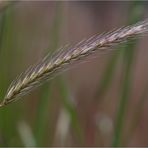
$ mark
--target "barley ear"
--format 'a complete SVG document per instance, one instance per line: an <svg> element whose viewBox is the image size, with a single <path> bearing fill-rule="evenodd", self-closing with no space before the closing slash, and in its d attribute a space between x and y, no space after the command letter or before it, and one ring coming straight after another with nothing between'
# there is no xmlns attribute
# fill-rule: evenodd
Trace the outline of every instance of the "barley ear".
<svg viewBox="0 0 148 148"><path fill-rule="evenodd" d="M70 68L72 63L77 63L81 61L86 57L92 54L97 51L101 52L104 51L106 52L110 49L114 49L116 45L128 40L128 39L138 37L142 34L148 32L148 20L144 20L146 21L139 22L133 25L127 26L128 27L123 27L113 31L103 34L94 36L77 44L76 45L71 47L67 47L61 50L59 50L52 54L50 57L48 56L42 60L34 66L33 66L20 75L17 79L12 82L6 94L1 104L0 102L0 107L4 106L8 104L17 100L24 95L28 93L35 88L39 86L59 73L63 72L65 69Z"/></svg>

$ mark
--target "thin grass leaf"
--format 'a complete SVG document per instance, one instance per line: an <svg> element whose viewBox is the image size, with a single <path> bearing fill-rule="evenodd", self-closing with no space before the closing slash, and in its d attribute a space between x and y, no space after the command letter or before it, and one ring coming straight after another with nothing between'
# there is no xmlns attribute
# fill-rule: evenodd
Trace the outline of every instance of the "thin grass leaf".
<svg viewBox="0 0 148 148"><path fill-rule="evenodd" d="M118 57L119 59L120 51L122 50L118 50L118 51L119 52L115 53L114 54L109 60L105 69L105 70L102 75L100 80L102 81L98 83L98 85L96 93L94 97L94 99L96 99L96 97L99 102L100 100L105 93L108 89L112 81L112 78L114 74L116 65L117 63ZM119 49L121 48L117 48Z"/></svg>
<svg viewBox="0 0 148 148"><path fill-rule="evenodd" d="M114 135L113 133L112 147L115 147L120 146L122 137L123 127L126 116L126 110L128 106L129 94L130 96L131 82L132 82L131 79L132 79L131 74L131 70L133 62L134 56L134 51L136 44L136 40L132 41L134 42L129 42L126 44L126 48L129 50L122 50L125 52L123 53L124 59L124 63L123 76L121 92L121 97L119 103L119 105L117 111L117 115L115 120ZM130 24L137 21L142 18L143 12L142 14L143 6L144 6L142 2L131 2L130 13L131 14L129 17L128 24ZM136 12L137 8L139 8L139 5L140 7L140 12L138 15ZM140 5L138 4L142 4Z"/></svg>
<svg viewBox="0 0 148 148"><path fill-rule="evenodd" d="M62 102L64 106L64 108L68 113L70 120L72 126L75 132L76 137L78 141L79 141L81 145L84 143L84 135L82 134L83 132L81 131L83 131L81 127L80 126L80 125L77 114L75 105L74 104L70 98L70 96L67 90L68 90L67 86L66 86L65 82L61 77L58 82L59 82L59 86L61 91Z"/></svg>
<svg viewBox="0 0 148 148"><path fill-rule="evenodd" d="M0 76L0 97L1 99L4 94L10 79L12 72L9 67L14 61L12 63L13 54L17 54L13 47L14 43L14 36L12 39L12 37L14 34L14 28L13 24L14 16L15 15L13 7L15 5L11 5L1 13L1 23L2 31L1 29L0 48L0 65L1 69ZM0 145L3 146L11 146L13 142L14 141L16 140L14 136L13 136L15 132L16 128L15 127L15 123L17 120L19 110L18 108L14 108L12 113L12 107L11 107L8 109L4 108L4 109L0 111L0 138L1 136ZM8 54L8 49L9 49L11 48L10 52ZM5 66L2 65L5 63ZM15 33L15 37L17 36ZM16 50L16 47L15 48Z"/></svg>
<svg viewBox="0 0 148 148"><path fill-rule="evenodd" d="M49 100L52 101L49 99L51 96L51 84L45 84L41 89L40 93L39 94L38 104L37 108L36 119L34 125L35 128L34 131L38 147L39 145L40 147L43 143L44 137L43 139L44 132L46 131L45 118L46 120L47 116L51 116L48 114L50 113L47 107L52 108L48 106L49 104ZM63 7L62 2L58 3L55 4L56 10L55 9L55 14L52 26L50 29L51 31L50 36L51 40L50 38L51 43L49 48L46 52L49 52L49 49L51 50L55 50L57 47L59 43L61 29L63 16ZM50 144L51 146L52 137L51 139L51 135L48 139L49 146ZM49 122L48 124L50 124Z"/></svg>
<svg viewBox="0 0 148 148"><path fill-rule="evenodd" d="M30 68L16 79L10 86L5 96L3 101L1 102L0 106L3 106L15 101L20 97L28 93L33 89L39 86L43 83L50 79L54 76L66 69L69 68L72 63L80 62L82 60L87 56L92 54L97 51L103 51L105 52L117 45L128 39L133 38L147 32L148 30L148 20L146 20L137 23L133 25L121 28L116 30L102 35L98 35L90 38L90 39L84 41L72 47L63 50L51 55L51 58L47 58L43 60L42 60L34 66Z"/></svg>

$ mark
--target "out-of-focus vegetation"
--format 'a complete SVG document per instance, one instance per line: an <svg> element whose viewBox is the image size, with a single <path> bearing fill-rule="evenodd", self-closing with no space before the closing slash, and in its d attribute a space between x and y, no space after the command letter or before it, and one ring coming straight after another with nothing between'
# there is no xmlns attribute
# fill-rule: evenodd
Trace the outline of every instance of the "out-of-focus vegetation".
<svg viewBox="0 0 148 148"><path fill-rule="evenodd" d="M147 111L147 70L146 65L147 61L147 35L138 39L134 39L120 46L116 50L105 55L99 53L88 58L85 62L53 79L30 94L25 96L19 101L4 107L0 108L0 146L65 146L134 146L148 146L147 135L147 126L148 122ZM58 49L62 45L69 43L76 43L97 33L101 33L115 28L134 23L147 17L147 2L100 2L61 2L43 1L34 2L24 1L8 2L2 1L0 4L0 99L2 100L11 81L29 66L35 63L40 59L48 52Z"/></svg>

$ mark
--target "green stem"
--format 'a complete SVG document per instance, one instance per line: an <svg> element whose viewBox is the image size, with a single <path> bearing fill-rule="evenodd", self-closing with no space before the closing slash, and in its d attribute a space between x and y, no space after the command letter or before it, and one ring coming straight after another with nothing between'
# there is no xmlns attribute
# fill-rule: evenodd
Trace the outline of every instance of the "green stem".
<svg viewBox="0 0 148 148"><path fill-rule="evenodd" d="M122 131L123 133L123 127L125 119L126 112L128 105L129 98L131 86L131 70L134 57L134 49L136 44L136 40L130 43L129 41L126 45L126 49L122 51L124 51L124 61L123 78L122 82L121 97L119 102L119 106L117 110L117 115L115 121L115 129L113 137L112 146L115 147L120 146ZM131 5L129 13L130 13L128 24L130 24L136 22L140 19L141 19L143 10L143 3L139 1L138 2L133 1L135 2L131 2Z"/></svg>

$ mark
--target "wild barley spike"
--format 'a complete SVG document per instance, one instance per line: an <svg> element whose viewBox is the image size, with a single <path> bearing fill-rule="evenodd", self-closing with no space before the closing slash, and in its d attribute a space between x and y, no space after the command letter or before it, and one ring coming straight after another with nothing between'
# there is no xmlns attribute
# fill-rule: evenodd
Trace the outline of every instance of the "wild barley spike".
<svg viewBox="0 0 148 148"><path fill-rule="evenodd" d="M80 61L78 60L83 60L84 58L85 57L95 52L96 51L104 51L106 49L113 48L114 46L119 44L128 39L133 37L138 36L148 31L148 20L140 22L139 22L133 25L121 28L111 32L104 34L94 36L87 40L85 40L76 45L72 47L62 49L57 51L49 57L48 56L34 66L33 66L23 73L14 81L12 83L9 88L3 101L1 102L0 107L10 103L11 102L15 101L20 97L26 94L32 90L33 89L40 85L44 82L48 80L53 76L55 76L58 72L62 72L65 68L69 68L71 64L72 63Z"/></svg>

